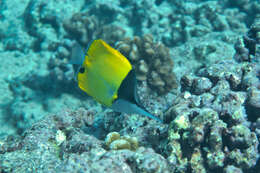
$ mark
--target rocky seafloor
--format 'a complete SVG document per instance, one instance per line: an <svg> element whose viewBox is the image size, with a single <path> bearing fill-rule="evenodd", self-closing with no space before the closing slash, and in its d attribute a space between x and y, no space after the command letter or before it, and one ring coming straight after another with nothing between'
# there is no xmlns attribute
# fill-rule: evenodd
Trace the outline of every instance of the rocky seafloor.
<svg viewBox="0 0 260 173"><path fill-rule="evenodd" d="M222 0L216 1L194 0L185 1L163 0L95 0L66 0L62 1L24 0L11 1L7 0L0 0L0 93L0 172L95 172L157 173L161 172L188 173L218 172L231 173L260 173L260 12L260 4L258 0ZM102 39L118 50L130 60L136 72L138 83L138 91L142 103L151 112L163 119L163 124L139 115L129 115L115 112L102 106L78 89L75 81L73 68L69 61L73 45L78 42L85 50L93 39Z"/></svg>

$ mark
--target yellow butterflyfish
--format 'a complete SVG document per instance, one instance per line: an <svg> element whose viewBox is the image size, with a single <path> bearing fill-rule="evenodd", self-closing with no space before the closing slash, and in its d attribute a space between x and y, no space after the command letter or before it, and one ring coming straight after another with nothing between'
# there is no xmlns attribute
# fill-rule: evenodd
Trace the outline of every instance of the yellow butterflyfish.
<svg viewBox="0 0 260 173"><path fill-rule="evenodd" d="M156 120L162 122L159 118L153 115L144 109L141 105L136 90L137 81L136 80L135 73L129 60L118 51L110 46L105 42L101 39L92 41L85 57L79 45L75 46L72 51L72 63L79 66L76 76L79 88L95 99L95 100L104 105L118 112L122 112L130 114L134 113L144 115L151 118Z"/></svg>

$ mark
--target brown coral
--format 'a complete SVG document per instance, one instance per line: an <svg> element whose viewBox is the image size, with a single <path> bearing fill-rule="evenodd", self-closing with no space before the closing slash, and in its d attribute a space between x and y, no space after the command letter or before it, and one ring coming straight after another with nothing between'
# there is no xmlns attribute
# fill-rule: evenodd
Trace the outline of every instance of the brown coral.
<svg viewBox="0 0 260 173"><path fill-rule="evenodd" d="M117 26L113 25L105 25L103 21L98 20L96 16L92 15L91 15L87 12L83 13L75 13L72 17L72 18L64 22L63 25L64 29L66 30L69 35L69 37L71 37L75 39L84 47L88 45L90 41L101 38L110 44L112 44L124 37L125 33L125 30Z"/></svg>
<svg viewBox="0 0 260 173"><path fill-rule="evenodd" d="M98 22L95 16L89 16L88 13L75 13L70 20L64 22L63 26L64 28L67 32L75 37L76 37L77 41L78 41L82 44L87 44L89 40L92 36L95 31L96 27L97 29Z"/></svg>
<svg viewBox="0 0 260 173"><path fill-rule="evenodd" d="M122 41L120 41L116 44L116 48L130 60L134 67L136 71L137 75L137 80L142 81L147 81L150 87L156 90L158 94L162 95L168 93L172 89L177 87L176 77L172 70L173 66L173 62L170 56L169 50L164 44L160 43L155 43L153 39L152 35L146 34L141 38L135 35L134 39L126 38Z"/></svg>
<svg viewBox="0 0 260 173"><path fill-rule="evenodd" d="M257 16L255 19L254 23L251 25L250 29L245 36L242 37L244 38L240 38L235 45L236 53L234 57L237 61L241 62L242 61L253 61L259 58L260 54L260 31L260 16Z"/></svg>

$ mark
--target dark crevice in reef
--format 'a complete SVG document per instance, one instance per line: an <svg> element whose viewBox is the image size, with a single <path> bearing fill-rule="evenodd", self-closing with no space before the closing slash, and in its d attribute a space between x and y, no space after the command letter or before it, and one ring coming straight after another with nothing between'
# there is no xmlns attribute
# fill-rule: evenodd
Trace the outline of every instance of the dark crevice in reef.
<svg viewBox="0 0 260 173"><path fill-rule="evenodd" d="M34 42L32 46L32 48L35 52L39 52L41 48L41 43L45 37L41 35L41 34L37 32L37 27L33 24L35 23L35 19L32 18L31 12L33 8L36 1L30 1L25 10L24 15L23 13L24 23L24 27L27 33L31 36L37 38Z"/></svg>
<svg viewBox="0 0 260 173"><path fill-rule="evenodd" d="M207 160L208 160L207 158L207 154L211 149L210 144L209 146L208 140L210 137L210 131L211 133L210 127L207 127L205 130L204 140L203 141L200 147L201 155L202 159L203 157L203 162L204 168L208 171L206 172L213 173L223 173L223 168L221 167L212 168L208 165Z"/></svg>
<svg viewBox="0 0 260 173"><path fill-rule="evenodd" d="M111 8L106 5L102 4L99 4L97 8L98 9L92 9L90 10L90 14L95 16L100 20L98 21L103 21L105 25L106 24L111 24L114 20L115 22L116 16L119 14L117 13L116 13L114 9Z"/></svg>
<svg viewBox="0 0 260 173"><path fill-rule="evenodd" d="M256 122L257 119L259 115L258 115L260 112L260 108L258 108L251 106L248 102L248 100L245 105L246 115L247 113L248 120L252 122Z"/></svg>
<svg viewBox="0 0 260 173"><path fill-rule="evenodd" d="M256 165L252 168L254 169L251 169L249 173L254 173L259 171L260 169L260 158L258 158ZM258 150L260 153L260 145L258 145ZM260 154L259 152L258 154Z"/></svg>
<svg viewBox="0 0 260 173"><path fill-rule="evenodd" d="M180 140L181 151L183 151L182 153L182 157L184 158L188 158L186 159L190 160L193 152L194 148L192 148L189 144L187 140L182 140L184 139ZM183 131L181 134L182 138L183 136Z"/></svg>
<svg viewBox="0 0 260 173"><path fill-rule="evenodd" d="M156 0L155 3L157 6L161 5L161 2L162 4L164 0Z"/></svg>
<svg viewBox="0 0 260 173"><path fill-rule="evenodd" d="M130 20L130 26L134 28L133 31L134 31L134 35L140 36L141 34L142 36L142 32L141 30L142 26L140 25L144 22L142 22L144 18L145 13L144 12L144 11L139 9L139 8L136 4L132 5L134 6L132 10L132 15L133 15L137 16L133 18Z"/></svg>
<svg viewBox="0 0 260 173"><path fill-rule="evenodd" d="M59 30L60 26L55 15L42 15L40 18L40 22L42 22L44 24L48 24L52 26L57 33L59 33ZM39 8L40 14L44 14L44 8L48 5L44 3L42 4L41 4Z"/></svg>

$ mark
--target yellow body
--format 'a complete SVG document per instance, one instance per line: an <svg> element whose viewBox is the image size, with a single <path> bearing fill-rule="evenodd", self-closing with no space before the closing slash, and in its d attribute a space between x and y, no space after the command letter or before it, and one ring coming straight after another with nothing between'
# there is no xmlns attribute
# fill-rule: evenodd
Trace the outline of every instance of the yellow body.
<svg viewBox="0 0 260 173"><path fill-rule="evenodd" d="M79 87L89 95L102 104L110 107L115 99L118 97L117 92L122 82L132 68L130 63L127 58L123 56L120 52L111 47L106 43L102 40L95 40L90 46L82 66L84 69L84 73L79 72L77 77L78 79L78 83Z"/></svg>

